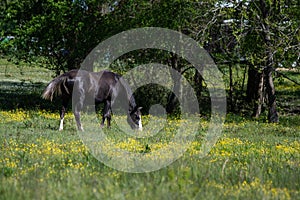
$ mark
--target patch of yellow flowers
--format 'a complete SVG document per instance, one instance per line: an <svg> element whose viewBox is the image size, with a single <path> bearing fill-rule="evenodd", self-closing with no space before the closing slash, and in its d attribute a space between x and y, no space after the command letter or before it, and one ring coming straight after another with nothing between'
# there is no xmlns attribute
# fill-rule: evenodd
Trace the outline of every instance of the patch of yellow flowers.
<svg viewBox="0 0 300 200"><path fill-rule="evenodd" d="M53 163L57 165L64 165L60 167L65 167L73 169L77 169L81 170L85 168L86 163L76 161L75 159L74 161L70 158L77 155L87 153L87 149L82 143L81 141L73 141L61 144L56 142L52 140L48 140L43 138L38 138L35 143L24 143L20 144L16 139L10 139L1 144L0 149L1 153L0 160L0 168L8 168L16 170L16 175L24 175L35 170L40 167L44 167L48 165L48 170L49 174L53 174L55 171L52 165L49 165L49 163ZM27 167L28 162L24 164L25 160L29 160L34 163Z"/></svg>
<svg viewBox="0 0 300 200"><path fill-rule="evenodd" d="M28 113L23 110L18 110L16 111L0 111L0 123L5 123L14 121L19 122L23 121L27 118L29 117Z"/></svg>
<svg viewBox="0 0 300 200"><path fill-rule="evenodd" d="M17 122L21 122L27 119L29 119L32 112L33 111L26 111L21 109L17 109L17 110L4 111L0 111L0 123ZM54 113L48 112L44 110L37 110L39 111L34 111L34 114L46 119L59 119L59 115L58 113ZM66 113L65 117L68 118L72 118L73 116L71 112L67 113Z"/></svg>
<svg viewBox="0 0 300 200"><path fill-rule="evenodd" d="M86 163L78 162L68 158L69 157L75 157L83 154L87 154L88 150L80 140L67 142L68 143L58 143L52 140L48 140L44 138L38 138L35 143L18 143L16 139L10 139L2 143L0 147L1 154L0 159L0 166L16 169L22 167L21 157L24 156L31 160L36 160L38 166L39 165L46 163L54 157L65 161L63 162L66 167L77 169L83 169ZM260 147L254 146L250 141L243 141L238 138L222 138L215 146L210 153L213 162L220 159L236 157L251 153L253 154L260 153L269 153L264 146ZM300 142L296 141L290 142L286 141L275 147L277 153L284 155L293 155L300 154ZM115 147L132 152L141 152L145 150L145 146L136 139L129 138L129 139L121 142L115 143ZM193 141L187 152L190 156L194 156L200 153L201 142ZM150 145L151 151L159 150L170 144L157 142L159 143ZM239 154L235 151L233 147L237 148L240 147L249 146L248 150ZM300 167L300 162L290 161L289 164L293 166ZM26 169L21 169L23 170L22 174L26 173ZM27 169L28 172L34 169Z"/></svg>

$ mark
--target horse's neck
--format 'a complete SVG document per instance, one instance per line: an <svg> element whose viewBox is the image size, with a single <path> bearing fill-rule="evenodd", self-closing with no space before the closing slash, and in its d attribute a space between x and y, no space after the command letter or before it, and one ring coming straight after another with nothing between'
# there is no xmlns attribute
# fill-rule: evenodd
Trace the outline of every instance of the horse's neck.
<svg viewBox="0 0 300 200"><path fill-rule="evenodd" d="M121 85L123 88L125 92L126 97L129 102L129 110L134 110L132 109L136 108L136 104L135 100L133 96L133 94L130 87L129 86L123 79L121 76L117 75L116 76L119 81L120 81Z"/></svg>
<svg viewBox="0 0 300 200"><path fill-rule="evenodd" d="M134 98L132 94L131 93L131 97L129 99L129 104L130 110L134 110L132 109L136 108L136 103Z"/></svg>

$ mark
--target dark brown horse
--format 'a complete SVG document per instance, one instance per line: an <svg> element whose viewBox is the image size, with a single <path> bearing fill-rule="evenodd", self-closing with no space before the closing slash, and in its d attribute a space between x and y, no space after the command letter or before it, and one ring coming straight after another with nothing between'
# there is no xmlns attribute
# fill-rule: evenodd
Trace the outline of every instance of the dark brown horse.
<svg viewBox="0 0 300 200"><path fill-rule="evenodd" d="M107 126L110 127L112 110L112 106L118 95L122 93L123 97L122 101L128 103L127 107L127 120L132 129L142 129L141 115L140 108L136 106L135 100L130 89L124 80L119 75L109 71L94 72L90 72L82 70L71 70L53 79L47 86L42 95L43 99L52 100L54 96L61 96L62 100L62 107L60 113L60 123L59 130L63 130L63 125L64 117L68 103L72 98L72 107L78 130L83 130L80 119L80 112L84 105L90 104L95 105L97 111L97 104L104 103L101 126L102 128L104 125L105 119L107 119Z"/></svg>

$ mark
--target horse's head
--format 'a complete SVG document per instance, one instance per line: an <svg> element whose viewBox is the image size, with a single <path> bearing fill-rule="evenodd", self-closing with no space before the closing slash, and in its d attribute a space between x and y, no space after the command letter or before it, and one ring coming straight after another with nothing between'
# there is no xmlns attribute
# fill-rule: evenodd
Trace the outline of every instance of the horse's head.
<svg viewBox="0 0 300 200"><path fill-rule="evenodd" d="M129 111L129 114L127 120L132 129L135 129L142 130L142 124L141 111L142 107L137 107L133 108L133 109Z"/></svg>

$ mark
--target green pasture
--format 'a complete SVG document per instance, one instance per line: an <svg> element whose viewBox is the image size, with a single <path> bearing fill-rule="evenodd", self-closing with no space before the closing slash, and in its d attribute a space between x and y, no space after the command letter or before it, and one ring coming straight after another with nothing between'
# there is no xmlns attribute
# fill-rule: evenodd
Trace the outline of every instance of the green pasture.
<svg viewBox="0 0 300 200"><path fill-rule="evenodd" d="M142 173L127 173L110 168L96 159L82 142L77 132L73 118L72 113L68 113L65 120L65 130L59 132L58 100L52 103L41 99L40 95L47 82L52 79L53 73L44 69L25 65L18 67L0 59L0 195L0 199L130 199L252 199L300 199L300 86L283 78L276 79L280 120L280 124L271 124L265 123L264 116L255 120L246 115L228 114L224 125L223 134L207 156L199 159L201 145L210 120L205 117L199 117L200 127L185 153L172 164L157 171ZM145 154L155 152L169 144L181 122L180 119L167 119L167 125L159 132L158 137L146 138L122 137L123 133L119 130L114 121L113 128L104 130L117 147L130 152ZM284 72L296 81L300 82L300 75L296 72ZM143 116L144 121L149 124L150 116Z"/></svg>

